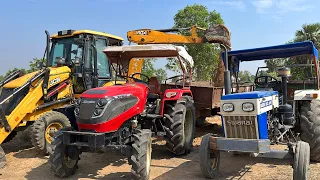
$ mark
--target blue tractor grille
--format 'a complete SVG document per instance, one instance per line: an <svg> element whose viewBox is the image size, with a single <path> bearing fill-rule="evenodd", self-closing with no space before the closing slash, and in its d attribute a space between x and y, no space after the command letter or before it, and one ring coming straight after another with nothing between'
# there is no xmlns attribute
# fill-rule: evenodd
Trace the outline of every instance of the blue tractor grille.
<svg viewBox="0 0 320 180"><path fill-rule="evenodd" d="M224 131L226 138L232 138L251 139L259 139L258 127L257 120L257 116L223 116L224 122L223 120Z"/></svg>

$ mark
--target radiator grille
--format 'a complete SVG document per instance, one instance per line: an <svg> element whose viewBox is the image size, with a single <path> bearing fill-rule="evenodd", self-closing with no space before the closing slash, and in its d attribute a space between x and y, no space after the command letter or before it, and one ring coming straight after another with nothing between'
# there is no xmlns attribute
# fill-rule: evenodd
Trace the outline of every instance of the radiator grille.
<svg viewBox="0 0 320 180"><path fill-rule="evenodd" d="M227 138L233 138L252 139L258 139L257 128L256 120L256 116L224 116L225 126L226 134Z"/></svg>

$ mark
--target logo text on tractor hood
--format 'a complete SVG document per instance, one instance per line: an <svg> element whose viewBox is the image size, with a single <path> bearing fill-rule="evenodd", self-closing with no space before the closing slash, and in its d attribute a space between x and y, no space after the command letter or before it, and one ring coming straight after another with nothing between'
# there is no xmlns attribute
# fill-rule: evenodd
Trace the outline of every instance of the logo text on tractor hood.
<svg viewBox="0 0 320 180"><path fill-rule="evenodd" d="M90 100L83 100L82 103L88 104L92 104L96 103L96 101Z"/></svg>
<svg viewBox="0 0 320 180"><path fill-rule="evenodd" d="M237 125L241 125L239 126L244 125L248 126L252 125L252 121L246 120L237 120L235 121L229 120L227 121L228 125L233 125L233 126Z"/></svg>

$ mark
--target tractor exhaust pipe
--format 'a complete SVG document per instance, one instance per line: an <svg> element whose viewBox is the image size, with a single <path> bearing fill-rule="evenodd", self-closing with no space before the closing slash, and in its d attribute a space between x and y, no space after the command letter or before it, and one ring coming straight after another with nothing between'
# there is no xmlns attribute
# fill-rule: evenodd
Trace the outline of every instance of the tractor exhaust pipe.
<svg viewBox="0 0 320 180"><path fill-rule="evenodd" d="M225 58L225 66L224 79L225 93L226 95L231 93L231 77L228 65L229 65L228 56L228 49L225 45L221 44L220 43L221 47L223 47L225 54L224 52Z"/></svg>
<svg viewBox="0 0 320 180"><path fill-rule="evenodd" d="M278 77L281 77L282 79L282 92L283 96L282 105L288 104L287 103L287 83L288 77L292 76L291 75L290 72L290 68L286 67L284 67L279 69L278 70Z"/></svg>

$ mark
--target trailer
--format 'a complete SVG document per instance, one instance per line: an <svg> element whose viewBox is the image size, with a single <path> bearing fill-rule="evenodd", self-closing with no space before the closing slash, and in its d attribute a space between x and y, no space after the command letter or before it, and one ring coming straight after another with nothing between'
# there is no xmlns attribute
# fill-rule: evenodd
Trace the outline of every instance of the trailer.
<svg viewBox="0 0 320 180"><path fill-rule="evenodd" d="M219 115L220 109L220 101L222 96L225 95L225 91L224 87L219 86L215 86L210 82L193 82L190 84L190 88L193 96L194 103L196 110L196 126L198 127L202 126L205 122L206 118L212 116ZM233 83L232 86L231 92L234 93L246 92L253 91L253 83ZM161 84L161 92L165 92L166 89L170 89L174 88L179 87L179 85L175 83L168 83L164 82L166 83Z"/></svg>

